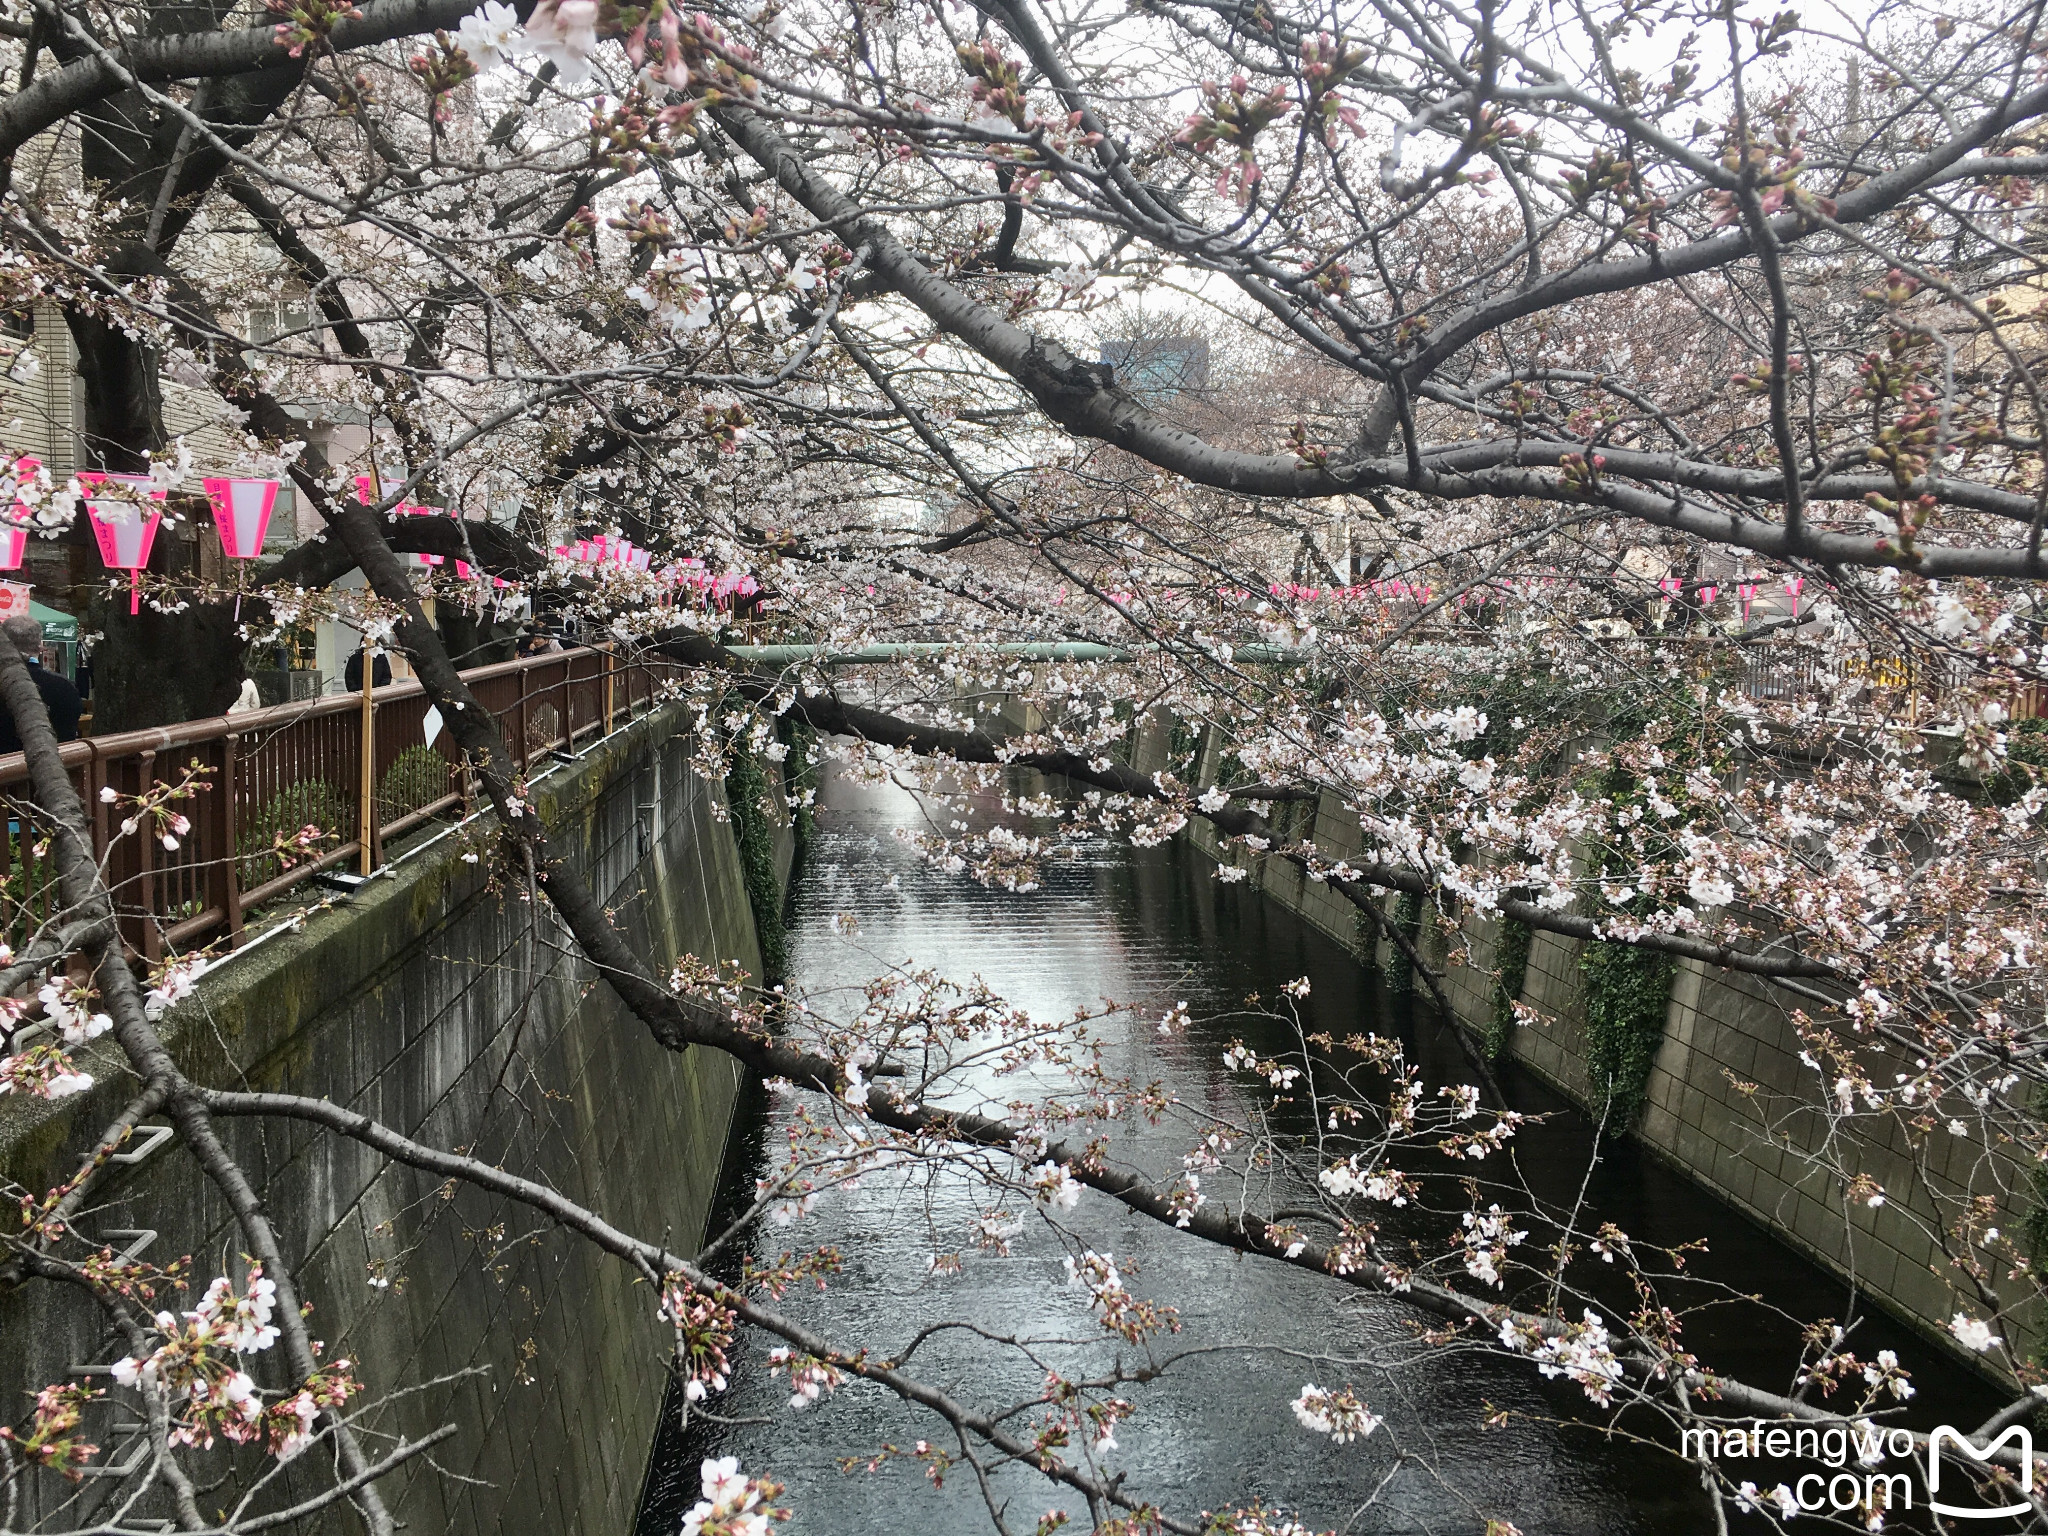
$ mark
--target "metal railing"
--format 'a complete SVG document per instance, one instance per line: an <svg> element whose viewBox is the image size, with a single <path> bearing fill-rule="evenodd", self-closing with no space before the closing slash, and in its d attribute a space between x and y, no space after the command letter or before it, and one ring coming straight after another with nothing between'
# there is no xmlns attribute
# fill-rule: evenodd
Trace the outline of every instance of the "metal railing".
<svg viewBox="0 0 2048 1536"><path fill-rule="evenodd" d="M477 788L447 730L426 740L427 701L420 683L407 681L373 689L369 711L358 693L65 743L61 754L88 813L94 843L129 947L146 959L219 941L241 942L246 912L337 866L369 871L382 863L384 843L448 811L470 812ZM609 730L661 700L663 683L684 670L674 664L586 648L463 671L470 692L497 720L521 769ZM0 755L0 800L5 802L8 835L0 846L0 932L17 947L50 913L54 878L42 813L33 802L23 755ZM145 817L129 832L136 798L191 775L196 793L165 806L190 822L183 834ZM279 852L277 844L311 825L321 833L310 849Z"/></svg>

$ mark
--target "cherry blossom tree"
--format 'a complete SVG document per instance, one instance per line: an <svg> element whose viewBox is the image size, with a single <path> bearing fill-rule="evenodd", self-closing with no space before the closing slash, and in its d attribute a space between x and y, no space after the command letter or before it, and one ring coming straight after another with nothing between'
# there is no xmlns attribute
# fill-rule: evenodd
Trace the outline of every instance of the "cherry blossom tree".
<svg viewBox="0 0 2048 1536"><path fill-rule="evenodd" d="M1346 898L1434 997L1474 918L1757 978L1801 1034L1826 1135L1805 1150L1848 1205L1884 1202L1860 1148L1966 1135L1987 1151L1969 1188L1930 1185L1962 1348L1992 1359L2031 1411L2039 1281L2020 1223L2043 1157L2038 738L2041 549L2040 8L1748 14L1738 7L1146 4L706 8L274 0L267 11L30 0L4 18L4 306L56 305L77 343L90 455L179 493L195 469L164 417L165 380L219 398L246 466L286 473L325 531L267 570L250 604L173 561L113 661L174 623L210 635L218 673L275 626L335 615L404 649L562 927L659 1043L720 1049L804 1099L807 1131L743 1223L792 1221L847 1179L930 1163L979 1181L989 1212L961 1249L1001 1251L1017 1223L1108 1200L1204 1241L1393 1296L1436 1320L1423 1345L1485 1348L1678 1431L1750 1414L1844 1426L1905 1398L1911 1369L1817 1323L1795 1383L1739 1382L1689 1351L1661 1288L1674 1262L1608 1227L1465 1185L1517 1132L1476 1041L1471 1081L1434 1092L1384 1037L1233 1047L1224 1065L1276 1099L1317 1095L1315 1134L1282 1136L1148 1097L1099 1055L1110 1019L1033 1020L986 993L906 972L843 1013L631 947L550 840L502 739L460 680L451 613L494 613L493 575L605 637L687 662L701 771L798 747L945 797L1008 790L1036 768L1059 786L1061 832L932 833L931 858L1017 890L1084 836L1154 843L1204 824L1230 861L1287 860ZM722 1391L742 1324L772 1335L798 1401L864 1376L937 1416L972 1469L1022 1462L1084 1499L1097 1526L1200 1528L1111 1455L1127 1367L1051 1382L1038 1413L956 1399L869 1340L823 1338L751 1289L536 1185L323 1102L186 1081L152 1030L190 974L133 975L25 672L0 640L0 677L58 831L61 912L3 974L56 1033L0 1060L6 1089L54 1097L83 1087L75 1046L110 1033L143 1088L66 1188L30 1193L10 1270L79 1289L129 1341L120 1384L148 1406L156 1452L136 1487L202 1529L190 1458L219 1441L248 1451L238 1521L277 1520L270 1465L331 1443L334 1477L296 1516L345 1501L384 1530L376 1480L423 1444L371 1458L351 1427L361 1372L320 1356L297 1307L292 1250L212 1128L220 1117L288 1118L532 1207L648 1276L694 1399ZM161 1111L241 1213L247 1275L111 1271L66 1229L104 1154ZM1171 1356L1175 1313L1104 1254L1073 1245L1068 1263L1111 1344ZM9 1491L86 1461L84 1389L51 1384L7 1443ZM760 1531L777 1515L771 1472L707 1462L693 1529ZM1324 1379L1293 1403L1302 1431L1350 1442L1381 1423L1357 1384ZM1317 1212L1297 1220L1214 1193L1269 1162L1291 1167ZM556 551L599 533L628 537L689 577L583 566ZM1115 1144L1133 1114L1186 1126L1179 1167L1135 1166ZM1418 1265L1379 1242L1380 1215L1413 1204L1441 1225L1440 1255ZM1796 1507L1701 1458L1692 1469L1716 1505L1786 1519ZM53 534L73 526L78 487L46 472L17 490ZM197 790L174 785L123 811L148 836ZM1349 853L1316 842L1312 807L1359 829ZM255 297L303 318L261 337L242 318ZM875 645L899 659L841 675L828 658ZM1164 767L1132 767L1131 740L1168 732ZM1288 1528L1248 1502L1222 1529ZM1627 1129L1620 1069L1601 1108ZM459 559L423 578L400 554Z"/></svg>

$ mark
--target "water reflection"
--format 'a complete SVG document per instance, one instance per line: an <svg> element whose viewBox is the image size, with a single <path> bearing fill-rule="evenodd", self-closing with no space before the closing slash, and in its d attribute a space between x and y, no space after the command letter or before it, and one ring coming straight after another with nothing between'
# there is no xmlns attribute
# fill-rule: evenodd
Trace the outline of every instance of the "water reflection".
<svg viewBox="0 0 2048 1536"><path fill-rule="evenodd" d="M1316 1362L1315 1355L1400 1357L1420 1318L1399 1303L1268 1262L1234 1257L1089 1196L1071 1222L1083 1242L1138 1270L1131 1289L1180 1307L1184 1330L1166 1348L1254 1344L1257 1349L1185 1362L1154 1383L1118 1389L1140 1409L1116 1434L1130 1489L1183 1513L1260 1500L1290 1507L1315 1528L1384 1533L1475 1531L1496 1516L1535 1536L1708 1533L1714 1520L1691 1472L1658 1449L1570 1420L1589 1406L1576 1389L1554 1388L1508 1363L1449 1350L1388 1372ZM923 818L909 794L828 780L811 857L791 896L793 979L812 990L859 985L888 963L914 959L959 979L977 973L1006 998L1046 1017L1114 998L1221 1011L1305 974L1311 1029L1400 1031L1432 1083L1470 1077L1448 1032L1390 1009L1346 950L1250 892L1216 883L1205 860L1177 847L1141 851L1091 844L1030 895L1007 894L932 871L890 834ZM727 1454L786 1483L792 1536L989 1529L981 1493L964 1469L932 1489L914 1464L843 1472L887 1444L946 1443L941 1424L858 1382L800 1415L763 1367L760 1343L742 1353L731 1391L711 1405L734 1423L696 1417L680 1435L665 1413L640 1524L642 1536L671 1536L695 1495L700 1458ZM840 1247L848 1267L824 1294L791 1294L784 1304L827 1336L897 1350L926 1323L955 1317L1007 1335L1099 1339L1081 1292L1059 1287L1061 1249L1030 1228L1009 1258L973 1258L957 1278L929 1274L934 1233L956 1249L979 1204L966 1180L918 1174L829 1199L803 1240ZM1732 1307L1696 1317L1687 1341L1721 1369L1783 1384L1798 1348L1791 1318L1843 1314L1841 1288L1767 1236L1626 1147L1605 1154L1588 1189L1599 1214L1651 1243L1712 1239L1697 1271L1758 1285L1783 1316ZM1236 1024L1161 1040L1142 1022L1116 1037L1111 1069L1165 1081L1182 1099L1242 1118L1251 1103L1220 1062ZM1515 1169L1538 1195L1568 1201L1587 1177L1589 1127L1536 1084L1508 1075L1515 1106L1555 1115L1517 1141ZM1016 1359L944 1334L919 1352L918 1373L982 1404L1031 1400L1041 1377ZM1865 1355L1888 1343L1921 1363L1915 1421L1976 1423L1997 1404L1984 1387L1874 1319L1858 1335ZM1387 1424L1368 1440L1340 1446L1298 1428L1288 1406L1305 1381L1355 1381ZM1088 1528L1082 1501L1027 1472L1006 1468L993 1481L1011 1530L1028 1531L1053 1507ZM728 1200L744 1203L779 1137L785 1108L764 1101L747 1117L728 1171ZM1186 1137L1157 1132L1154 1149L1176 1156ZM841 937L832 918L857 913L859 936ZM1062 1368L1082 1357L1056 1344L1043 1355Z"/></svg>

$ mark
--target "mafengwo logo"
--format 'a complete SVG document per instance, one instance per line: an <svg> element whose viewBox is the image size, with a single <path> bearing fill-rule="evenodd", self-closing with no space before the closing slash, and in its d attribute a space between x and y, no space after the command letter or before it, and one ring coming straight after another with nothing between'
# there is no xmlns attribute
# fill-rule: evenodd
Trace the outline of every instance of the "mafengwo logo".
<svg viewBox="0 0 2048 1536"><path fill-rule="evenodd" d="M1865 1517L1912 1510L1917 1479L1906 1467L1923 1474L1929 1512L1952 1519L1975 1520L2007 1519L2032 1514L2034 1463L2030 1430L2013 1425L1981 1447L1951 1425L1938 1426L1924 1441L1905 1429L1868 1423L1797 1426L1758 1419L1745 1427L1685 1429L1681 1435L1681 1452L1689 1459L1713 1458L1734 1476L1728 1462L1786 1460L1822 1463L1827 1471L1806 1471L1768 1487L1748 1478L1739 1482L1736 1503L1746 1509L1774 1514L1783 1519L1826 1512ZM1988 1487L2005 1503L1955 1503L1958 1498L1982 1497Z"/></svg>
<svg viewBox="0 0 2048 1536"><path fill-rule="evenodd" d="M1929 1492L1929 1508L1936 1513L1958 1518L1991 1518L2021 1516L2031 1512L2033 1456L2030 1430L2017 1426L2011 1427L1980 1450L1950 1425L1936 1427L1929 1438L1927 1449L1927 1485ZM1982 1464L1988 1462L1997 1450L2009 1442L2016 1442L2019 1501L2001 1508L1962 1507L1943 1503L1939 1496L1944 1443L1951 1444L1956 1453Z"/></svg>

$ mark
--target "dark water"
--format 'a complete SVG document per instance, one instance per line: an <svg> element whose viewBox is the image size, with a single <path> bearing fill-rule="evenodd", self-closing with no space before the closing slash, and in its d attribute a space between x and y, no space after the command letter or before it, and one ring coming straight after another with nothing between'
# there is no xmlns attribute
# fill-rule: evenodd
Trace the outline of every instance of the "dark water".
<svg viewBox="0 0 2048 1536"><path fill-rule="evenodd" d="M1528 1536L1711 1533L1714 1522L1693 1470L1643 1439L1655 1426L1624 1419L1611 1435L1581 1392L1480 1354L1406 1349L1419 1315L1387 1296L1362 1294L1287 1266L1229 1255L1089 1195L1067 1221L1080 1244L1116 1255L1132 1291L1179 1306L1184 1330L1159 1348L1234 1347L1177 1363L1158 1381L1118 1388L1139 1410L1119 1427L1110 1465L1128 1470L1127 1490L1183 1514L1260 1500L1287 1507L1316 1529L1395 1533L1478 1532L1490 1517L1512 1520ZM923 818L907 793L828 781L810 857L791 894L792 980L815 991L857 984L905 958L988 983L1042 1017L1110 998L1156 1004L1119 1042L1118 1071L1163 1079L1182 1100L1245 1118L1256 1099L1220 1062L1233 1035L1260 1043L1244 1016L1161 1041L1144 1020L1181 999L1200 1017L1307 975L1309 1027L1400 1033L1431 1082L1470 1080L1454 1040L1431 1020L1394 1009L1346 950L1244 888L1220 886L1206 861L1175 846L1144 851L1089 844L1075 862L1049 866L1043 890L1018 896L931 871L890 833ZM948 1442L944 1424L858 1382L800 1413L761 1362L769 1341L747 1340L730 1391L707 1406L737 1423L695 1416L680 1433L669 1403L650 1464L640 1536L671 1536L696 1497L700 1459L725 1454L786 1484L791 1536L992 1530L972 1473L959 1468L934 1490L913 1463L842 1473L841 1459L869 1460L884 1443ZM955 1249L979 1204L967 1182L917 1175L832 1196L803 1228L760 1236L763 1249L834 1243L848 1267L824 1294L791 1292L783 1306L830 1337L893 1352L927 1322L960 1317L1005 1334L1092 1341L1101 1337L1079 1291L1062 1288L1059 1243L1029 1226L1009 1258L970 1257L963 1276L929 1276L934 1231ZM1800 1320L1848 1313L1843 1288L1755 1227L1625 1147L1607 1149L1587 1177L1594 1142L1586 1121L1534 1083L1510 1074L1504 1082L1515 1107L1552 1116L1516 1139L1514 1173L1542 1198L1568 1204L1584 1181L1596 1214L1651 1244L1710 1240L1690 1270L1761 1294L1765 1306L1732 1301L1692 1313L1685 1338L1710 1366L1782 1391L1790 1384ZM1857 1330L1859 1354L1893 1346L1916 1371L1911 1423L1977 1424L1998 1404L1992 1391L1880 1317ZM918 1373L977 1404L1030 1402L1041 1377L1011 1357L953 1336L919 1352ZM1386 1422L1375 1435L1342 1446L1299 1428L1288 1405L1305 1382L1352 1383ZM745 1209L788 1109L759 1096L729 1152L727 1209ZM1010 1529L1027 1533L1055 1507L1089 1528L1081 1498L1014 1467L993 1478ZM1188 1138L1155 1132L1156 1165L1170 1166ZM850 939L832 930L835 913L857 913L861 930ZM1076 1345L1047 1347L1063 1370L1083 1359Z"/></svg>

